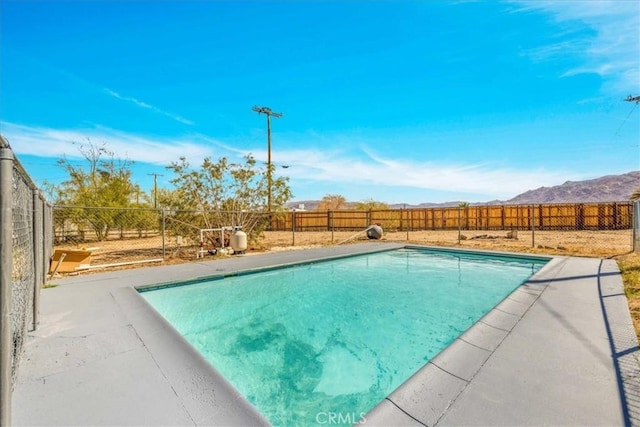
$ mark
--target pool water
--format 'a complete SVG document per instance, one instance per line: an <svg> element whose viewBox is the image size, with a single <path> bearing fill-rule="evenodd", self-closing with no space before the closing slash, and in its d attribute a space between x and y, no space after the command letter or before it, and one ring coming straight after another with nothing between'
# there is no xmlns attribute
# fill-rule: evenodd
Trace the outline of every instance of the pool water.
<svg viewBox="0 0 640 427"><path fill-rule="evenodd" d="M416 249L402 249L300 265L179 286L143 291L142 295L161 314L274 425L288 426L326 423L332 413L333 421L353 424L544 265L547 261Z"/></svg>

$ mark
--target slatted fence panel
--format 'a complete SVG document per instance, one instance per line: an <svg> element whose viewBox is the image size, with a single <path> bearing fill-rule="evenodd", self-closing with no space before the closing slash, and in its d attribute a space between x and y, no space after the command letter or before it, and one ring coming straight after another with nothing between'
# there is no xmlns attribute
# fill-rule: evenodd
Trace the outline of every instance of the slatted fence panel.
<svg viewBox="0 0 640 427"><path fill-rule="evenodd" d="M353 210L319 211L297 211L294 215L286 215L272 219L272 230L291 230L293 216L296 218L295 228L299 231L347 230L361 230L372 224L380 224L384 229L397 231L414 230L451 230L459 228L473 230L528 230L533 227L540 230L609 230L630 229L632 225L632 202L615 202L617 203L509 205L495 205L452 207L442 207L407 209L394 209L363 211Z"/></svg>

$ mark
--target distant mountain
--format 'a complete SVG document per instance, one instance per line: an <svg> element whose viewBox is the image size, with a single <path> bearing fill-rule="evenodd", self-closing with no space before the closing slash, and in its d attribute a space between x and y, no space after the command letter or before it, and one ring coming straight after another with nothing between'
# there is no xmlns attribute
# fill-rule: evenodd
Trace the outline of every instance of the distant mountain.
<svg viewBox="0 0 640 427"><path fill-rule="evenodd" d="M471 203L472 205L521 204L544 203L590 203L607 202L628 201L631 195L635 190L640 189L640 171L633 171L628 173L619 175L609 175L594 179L574 182L568 181L560 185L549 187L541 187L533 190L529 190L506 201L495 200L479 203ZM458 206L460 200L440 203L422 203L417 205L407 204L390 204L391 209L412 208L445 207ZM299 209L302 204L305 210L315 210L321 201L315 200L289 202L286 207ZM347 209L352 208L357 204L353 202L347 202L343 208Z"/></svg>
<svg viewBox="0 0 640 427"><path fill-rule="evenodd" d="M508 204L553 203L589 203L623 201L628 201L633 191L640 189L640 171L634 171L620 175L609 175L594 179L574 182L568 181L560 185L549 187L541 187L537 189L527 191L503 203Z"/></svg>

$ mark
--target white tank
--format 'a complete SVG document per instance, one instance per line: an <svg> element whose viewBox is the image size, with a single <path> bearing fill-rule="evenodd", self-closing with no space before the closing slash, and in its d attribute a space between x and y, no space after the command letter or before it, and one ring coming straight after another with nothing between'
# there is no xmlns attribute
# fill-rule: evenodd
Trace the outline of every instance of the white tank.
<svg viewBox="0 0 640 427"><path fill-rule="evenodd" d="M247 237L246 233L241 230L236 230L231 236L230 240L230 244L235 253L243 253L247 248Z"/></svg>

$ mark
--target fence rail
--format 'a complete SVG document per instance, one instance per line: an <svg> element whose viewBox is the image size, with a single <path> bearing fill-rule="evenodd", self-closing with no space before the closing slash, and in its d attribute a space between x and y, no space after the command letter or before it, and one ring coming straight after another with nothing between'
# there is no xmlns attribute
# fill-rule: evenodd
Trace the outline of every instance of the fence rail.
<svg viewBox="0 0 640 427"><path fill-rule="evenodd" d="M0 312L0 426L11 425L11 397L28 331L36 329L38 323L39 295L45 280L53 245L52 209L17 159L6 140L0 135Z"/></svg>

